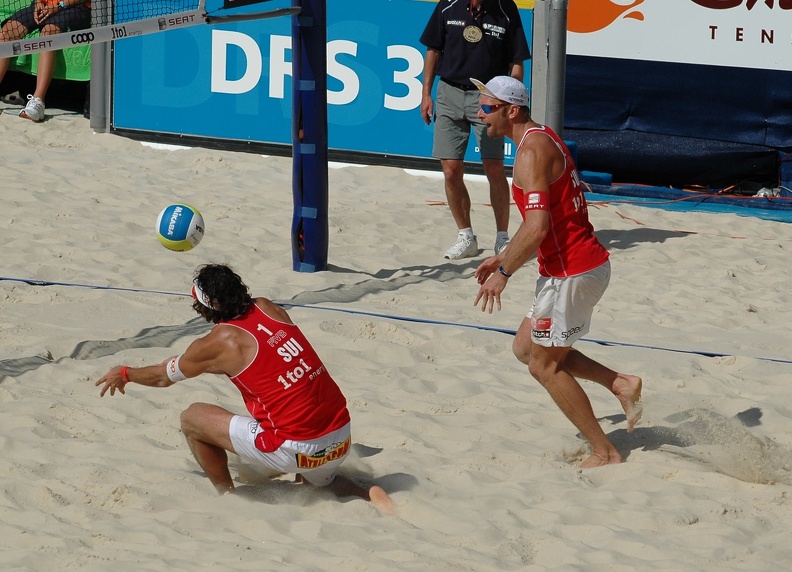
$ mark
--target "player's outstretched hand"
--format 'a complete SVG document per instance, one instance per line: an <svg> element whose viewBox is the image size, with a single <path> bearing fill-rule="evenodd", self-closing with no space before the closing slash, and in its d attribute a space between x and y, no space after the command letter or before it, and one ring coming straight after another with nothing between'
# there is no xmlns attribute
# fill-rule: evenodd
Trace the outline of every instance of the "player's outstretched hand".
<svg viewBox="0 0 792 572"><path fill-rule="evenodd" d="M475 272L475 277L480 285L480 289L474 302L474 307L481 301L481 310L492 313L496 304L498 311L501 311L501 302L500 295L505 288L508 278L496 271L501 262L501 257L497 255L487 259L479 265Z"/></svg>
<svg viewBox="0 0 792 572"><path fill-rule="evenodd" d="M109 389L112 397L117 389L121 394L125 394L125 389L126 381L121 377L121 373L122 366L116 366L107 373L95 383L95 386L105 385L100 391L100 397L103 397Z"/></svg>
<svg viewBox="0 0 792 572"><path fill-rule="evenodd" d="M483 284L489 277L491 275L496 272L501 262L501 258L499 255L495 255L488 258L478 266L474 274L479 285Z"/></svg>

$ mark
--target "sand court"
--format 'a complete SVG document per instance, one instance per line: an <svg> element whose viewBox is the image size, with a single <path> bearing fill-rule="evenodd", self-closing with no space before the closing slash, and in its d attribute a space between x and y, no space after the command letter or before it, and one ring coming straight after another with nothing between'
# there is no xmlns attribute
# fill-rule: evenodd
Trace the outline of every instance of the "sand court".
<svg viewBox="0 0 792 572"><path fill-rule="evenodd" d="M644 378L644 418L631 434L618 402L597 385L584 383L599 421L627 462L584 472L576 466L589 452L575 430L511 352L512 334L531 304L536 267L531 261L510 281L500 314L486 315L472 305L477 291L473 270L491 250L474 259L447 261L441 257L454 233L448 210L428 203L444 200L440 181L387 167L330 168L330 270L313 274L293 272L289 236L292 212L291 159L200 149L165 150L109 134L93 134L84 117L54 113L43 125L0 114L3 210L0 214L0 479L0 565L5 571L79 568L87 570L488 570L770 570L791 559L792 505L792 368L788 329L792 319L789 261L792 237L789 224L730 214L673 212L627 204L591 204L592 223L611 254L613 277L580 350L607 365ZM204 262L229 263L253 290L287 306L348 397L354 445L344 474L372 480L391 494L399 513L387 518L359 499L338 503L328 495L232 459L230 468L245 494L219 498L191 456L179 428L179 413L192 402L204 401L242 412L242 400L227 379L204 375L164 390L130 386L125 396L100 398L94 383L111 365L146 365L179 353L209 327L196 319L188 297L193 269ZM153 225L162 207L183 200L202 210L207 232L199 247L185 254L168 251L158 243ZM482 246L494 244L487 189L473 179L473 222Z"/></svg>

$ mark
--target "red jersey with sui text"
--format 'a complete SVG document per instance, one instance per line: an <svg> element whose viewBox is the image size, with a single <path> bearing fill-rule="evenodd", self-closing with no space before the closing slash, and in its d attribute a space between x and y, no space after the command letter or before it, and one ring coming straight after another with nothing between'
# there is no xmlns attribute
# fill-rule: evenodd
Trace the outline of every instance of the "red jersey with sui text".
<svg viewBox="0 0 792 572"><path fill-rule="evenodd" d="M240 328L251 334L257 342L257 352L251 363L236 376L229 376L242 395L248 410L264 430L257 436L256 447L266 453L279 448L285 440L304 441L314 439L341 428L350 422L345 397L308 341L296 325L274 320L253 303L246 314L239 318L220 323Z"/></svg>
<svg viewBox="0 0 792 572"><path fill-rule="evenodd" d="M550 222L548 232L538 248L537 257L540 275L552 277L566 277L581 274L599 266L608 260L609 253L595 237L593 227L589 221L587 203L580 182L580 178L568 148L554 131L545 125L528 129L519 143L518 149L529 134L539 133L550 137L563 155L565 167L563 173L549 186L549 210ZM523 189L512 183L512 195L524 221L527 210L531 209L530 199L526 205L526 195Z"/></svg>

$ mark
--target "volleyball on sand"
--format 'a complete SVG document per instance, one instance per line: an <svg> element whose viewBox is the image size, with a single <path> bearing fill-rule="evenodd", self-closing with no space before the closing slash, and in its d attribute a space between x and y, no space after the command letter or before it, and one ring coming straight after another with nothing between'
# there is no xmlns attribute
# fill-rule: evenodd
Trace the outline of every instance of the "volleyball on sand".
<svg viewBox="0 0 792 572"><path fill-rule="evenodd" d="M162 245L173 251L187 251L197 246L204 236L204 220L198 209L187 204L170 204L162 210L157 218L156 227L157 235Z"/></svg>

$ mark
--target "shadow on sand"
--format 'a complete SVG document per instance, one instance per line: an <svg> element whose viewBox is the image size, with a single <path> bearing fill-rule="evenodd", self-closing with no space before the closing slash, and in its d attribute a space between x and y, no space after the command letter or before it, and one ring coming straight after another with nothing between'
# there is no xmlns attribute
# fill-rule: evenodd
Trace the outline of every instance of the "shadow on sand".
<svg viewBox="0 0 792 572"><path fill-rule="evenodd" d="M699 408L687 410L671 415L665 419L670 426L638 427L631 433L622 428L607 435L626 460L632 450L659 450L700 464L710 469L746 482L762 484L792 484L792 453L771 439L756 435L747 428L761 425L762 411L758 408L750 408L730 418L707 409ZM614 422L625 422L624 414L606 418Z"/></svg>

